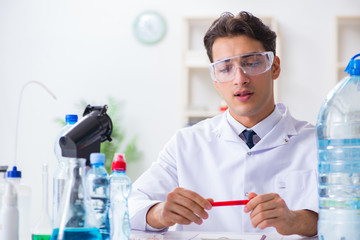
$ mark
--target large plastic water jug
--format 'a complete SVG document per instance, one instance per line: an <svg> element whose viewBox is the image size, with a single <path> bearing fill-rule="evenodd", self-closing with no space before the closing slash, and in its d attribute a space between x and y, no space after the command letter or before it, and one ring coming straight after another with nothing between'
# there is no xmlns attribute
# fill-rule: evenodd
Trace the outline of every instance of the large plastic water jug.
<svg viewBox="0 0 360 240"><path fill-rule="evenodd" d="M318 116L317 126L318 148L319 172L319 208L318 235L320 240L360 240L360 59L356 59L360 54L356 54L350 61L345 70L349 75L340 81L329 94L322 106Z"/></svg>

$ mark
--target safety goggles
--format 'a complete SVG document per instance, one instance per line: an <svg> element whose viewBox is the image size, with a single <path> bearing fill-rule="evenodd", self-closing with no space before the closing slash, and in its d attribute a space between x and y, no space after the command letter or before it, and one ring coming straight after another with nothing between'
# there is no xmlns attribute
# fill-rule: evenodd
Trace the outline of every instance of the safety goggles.
<svg viewBox="0 0 360 240"><path fill-rule="evenodd" d="M274 56L273 52L269 51L265 52L245 54L224 59L218 61L210 64L209 67L210 73L213 81L222 82L232 81L235 77L237 69L240 68L242 72L246 75L253 76L261 74L267 71L271 68L273 62Z"/></svg>

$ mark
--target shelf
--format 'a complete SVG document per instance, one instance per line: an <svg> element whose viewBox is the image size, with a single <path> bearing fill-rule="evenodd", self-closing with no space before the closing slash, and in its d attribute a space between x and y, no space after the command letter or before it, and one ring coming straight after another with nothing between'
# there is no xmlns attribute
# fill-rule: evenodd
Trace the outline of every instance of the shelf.
<svg viewBox="0 0 360 240"><path fill-rule="evenodd" d="M205 50L204 51L196 50L198 51L191 50L193 51L189 51L185 52L184 63L187 66L185 67L196 68L208 68L209 64L210 63Z"/></svg>
<svg viewBox="0 0 360 240"><path fill-rule="evenodd" d="M356 16L340 16L336 17L336 50L336 82L340 80L347 75L344 71L348 63L353 56L360 52L359 44L358 44L360 37L360 15Z"/></svg>
<svg viewBox="0 0 360 240"><path fill-rule="evenodd" d="M218 17L214 16L189 16L184 18L185 31L184 32L185 39L184 40L185 46L185 51L203 51L204 49L203 42L203 38L208 29L213 21Z"/></svg>
<svg viewBox="0 0 360 240"><path fill-rule="evenodd" d="M220 104L221 106L222 99L215 88L211 79L210 74L207 68L191 68L187 70L188 72L188 88L187 93L188 95L186 101L186 105L185 109L204 109L212 111L219 109Z"/></svg>
<svg viewBox="0 0 360 240"><path fill-rule="evenodd" d="M347 68L348 62L338 62L337 64L338 68L343 68L341 69L345 70L346 66ZM350 58L349 59L350 61Z"/></svg>

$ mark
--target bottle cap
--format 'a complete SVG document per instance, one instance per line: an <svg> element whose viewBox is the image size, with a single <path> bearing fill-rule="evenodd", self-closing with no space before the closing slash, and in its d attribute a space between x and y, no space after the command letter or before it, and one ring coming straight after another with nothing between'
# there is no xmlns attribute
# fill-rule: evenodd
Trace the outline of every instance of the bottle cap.
<svg viewBox="0 0 360 240"><path fill-rule="evenodd" d="M5 179L6 178L6 174L8 167L9 166L0 166L0 179L3 178Z"/></svg>
<svg viewBox="0 0 360 240"><path fill-rule="evenodd" d="M3 201L3 205L8 205L13 206L17 205L17 195L15 187L11 183L7 182L5 186L5 189L4 194L2 200Z"/></svg>
<svg viewBox="0 0 360 240"><path fill-rule="evenodd" d="M93 164L99 164L104 165L105 161L105 154L101 153L91 153L90 156L90 163Z"/></svg>
<svg viewBox="0 0 360 240"><path fill-rule="evenodd" d="M78 120L78 116L74 114L67 114L65 117L65 119L66 123L73 124L75 124Z"/></svg>
<svg viewBox="0 0 360 240"><path fill-rule="evenodd" d="M5 166L0 166L0 172L6 172L8 168L8 166L3 165Z"/></svg>
<svg viewBox="0 0 360 240"><path fill-rule="evenodd" d="M124 171L125 173L126 169L126 162L124 154L116 153L114 156L114 158L112 164L112 171Z"/></svg>
<svg viewBox="0 0 360 240"><path fill-rule="evenodd" d="M21 171L18 171L16 166L14 166L12 171L8 171L8 178L21 178Z"/></svg>
<svg viewBox="0 0 360 240"><path fill-rule="evenodd" d="M356 54L358 55L353 56L349 62L349 63L345 70L343 70L352 76L353 75L360 75L360 59L355 59L355 58L360 56L360 54Z"/></svg>

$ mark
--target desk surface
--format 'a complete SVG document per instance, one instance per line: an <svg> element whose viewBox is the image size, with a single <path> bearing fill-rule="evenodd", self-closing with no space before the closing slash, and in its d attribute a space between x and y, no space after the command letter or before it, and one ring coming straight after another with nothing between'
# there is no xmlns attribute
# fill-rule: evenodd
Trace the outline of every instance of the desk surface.
<svg viewBox="0 0 360 240"><path fill-rule="evenodd" d="M252 240L258 239L260 240L262 235L257 233L244 233L214 232L178 231L158 232L160 233L154 232L143 232L133 231L131 235L130 240L198 240L202 239L211 240L219 239L224 240ZM318 238L316 237L309 238L303 237L297 235L285 236L274 233L266 234L265 240L318 240Z"/></svg>

